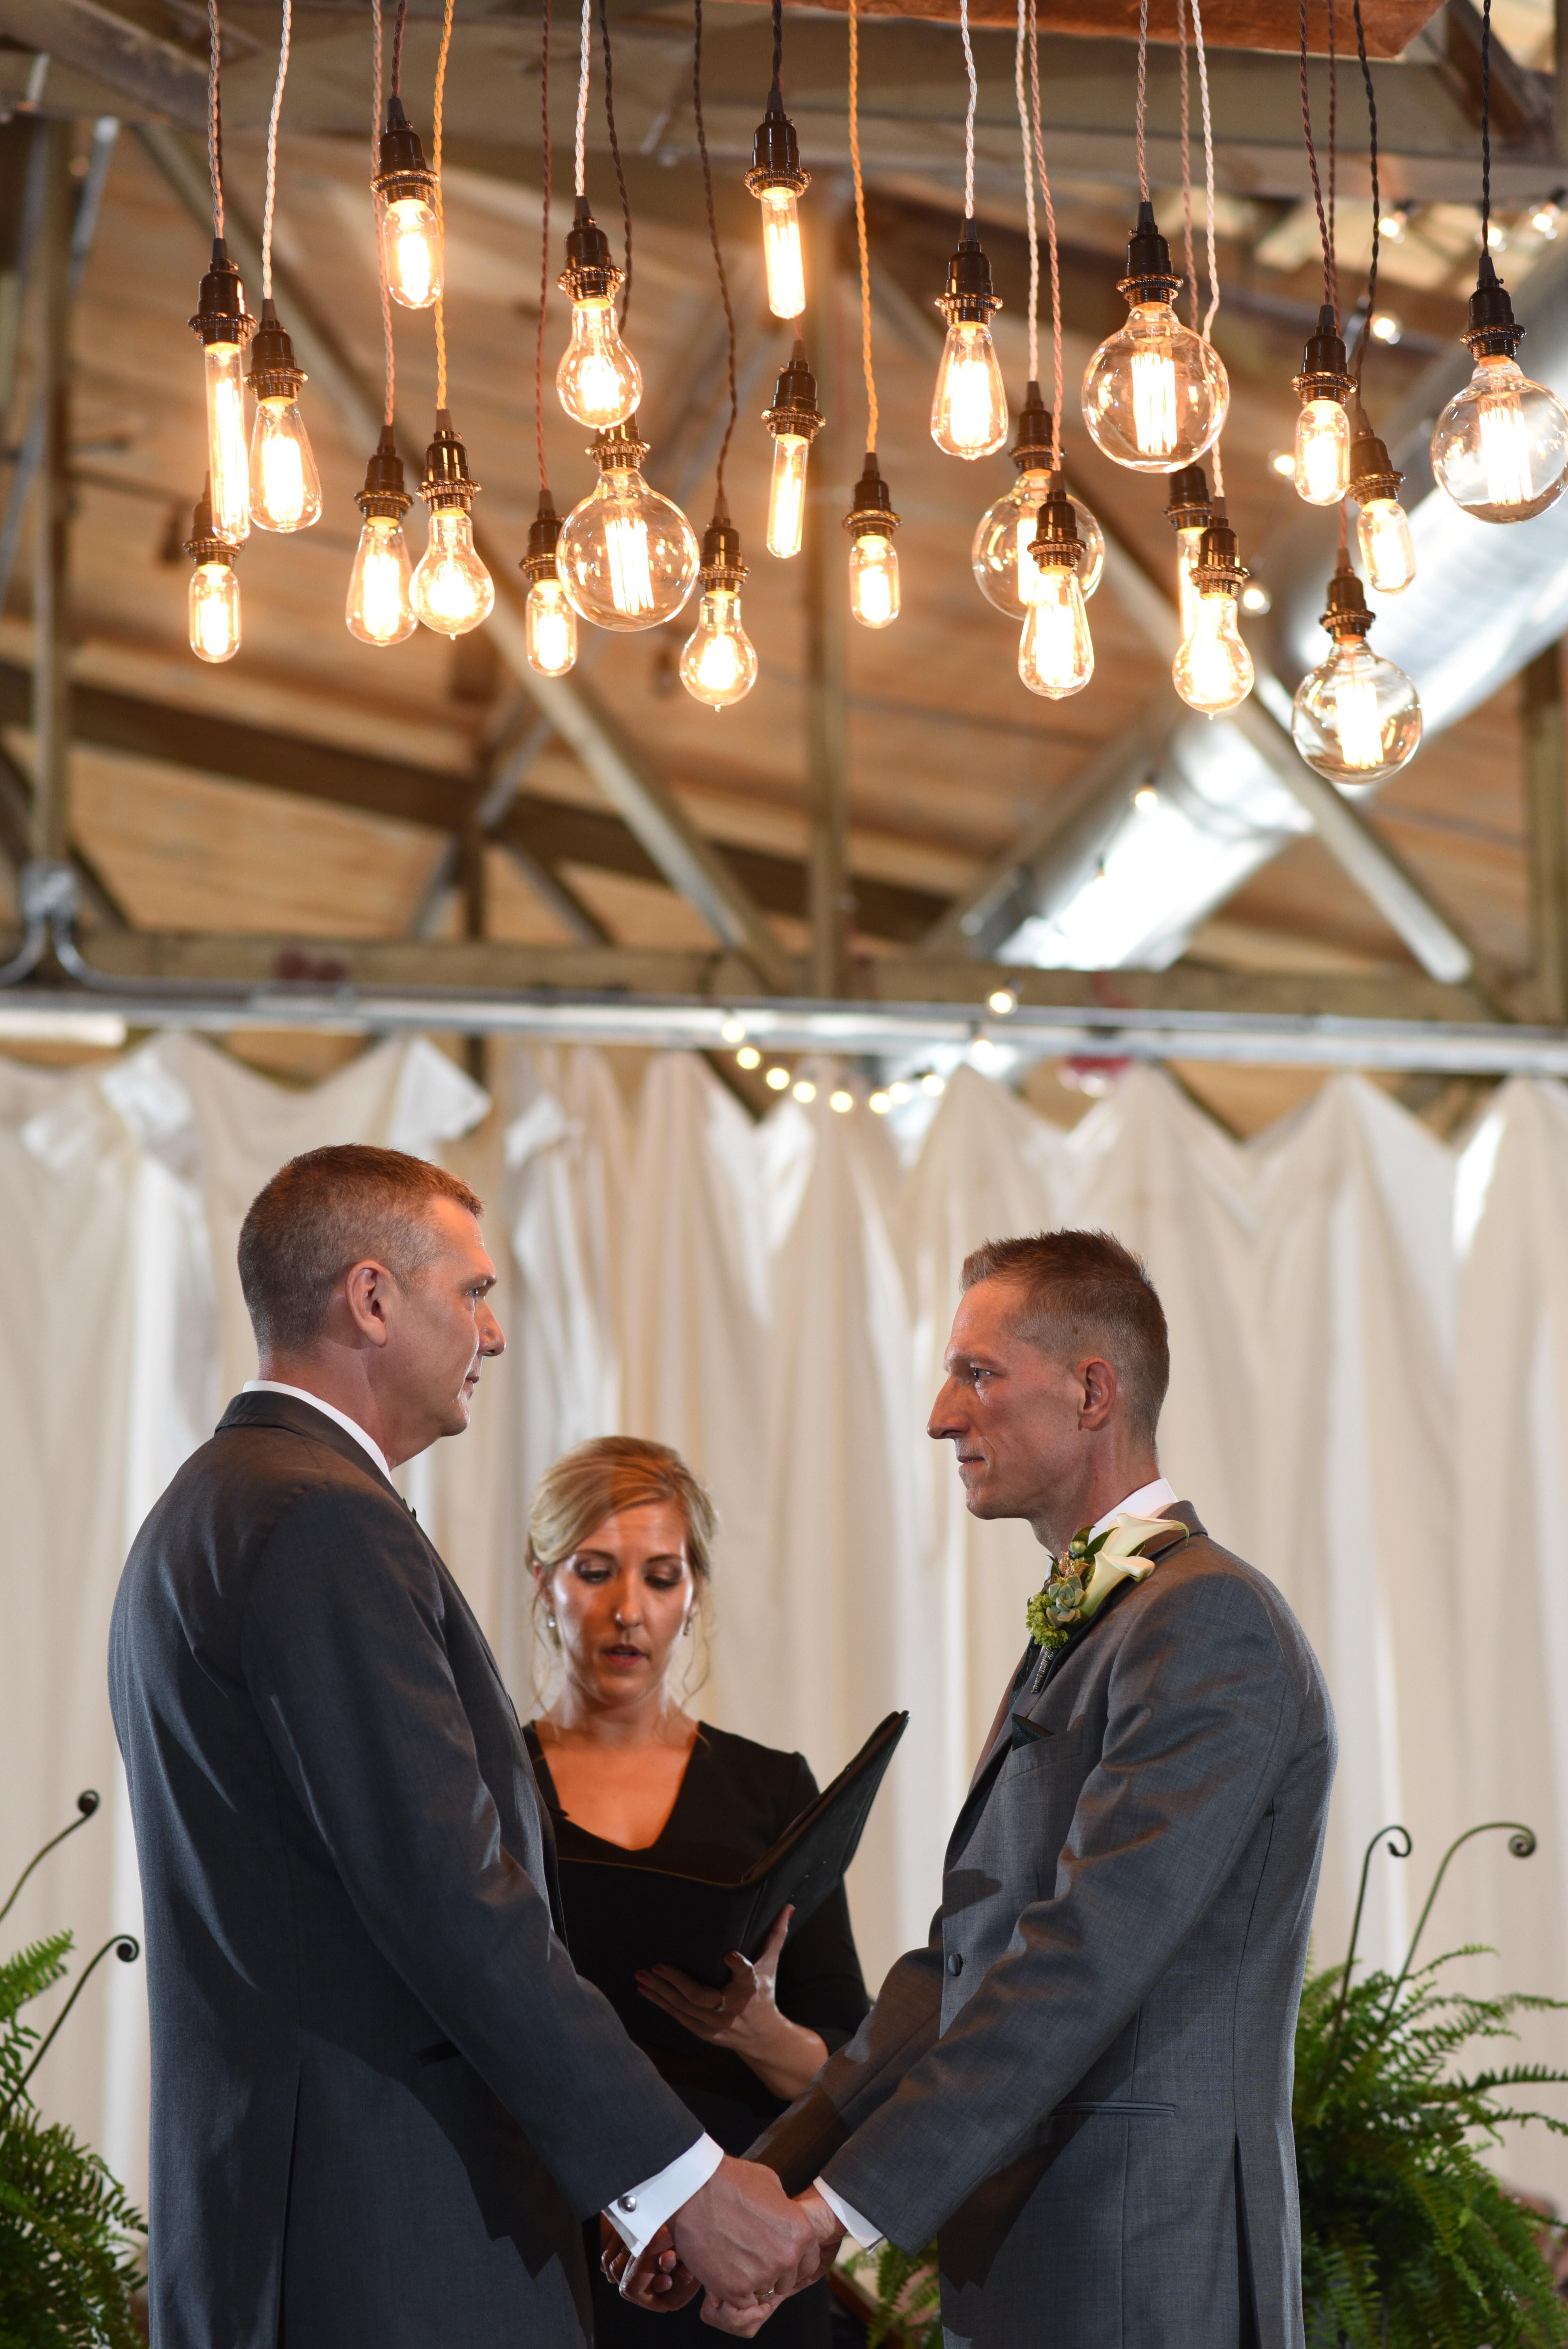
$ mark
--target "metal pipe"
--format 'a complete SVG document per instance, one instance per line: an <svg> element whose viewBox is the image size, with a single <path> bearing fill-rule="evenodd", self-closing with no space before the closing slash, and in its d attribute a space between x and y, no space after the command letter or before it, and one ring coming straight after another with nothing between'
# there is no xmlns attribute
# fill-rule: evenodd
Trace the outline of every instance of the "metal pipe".
<svg viewBox="0 0 1568 2349"><path fill-rule="evenodd" d="M68 647L69 378L70 123L52 119L40 133L46 144L45 201L39 243L40 292L38 503L35 518L33 730L34 736L33 853L41 860L63 859L67 835L69 709Z"/></svg>

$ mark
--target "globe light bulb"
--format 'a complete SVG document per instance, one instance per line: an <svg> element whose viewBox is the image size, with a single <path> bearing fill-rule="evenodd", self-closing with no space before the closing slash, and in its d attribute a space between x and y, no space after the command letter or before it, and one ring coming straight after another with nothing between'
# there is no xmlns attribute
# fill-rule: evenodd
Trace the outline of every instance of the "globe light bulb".
<svg viewBox="0 0 1568 2349"><path fill-rule="evenodd" d="M898 616L901 600L899 564L893 541L900 519L892 508L889 488L880 472L874 451L868 451L845 527L850 533L850 598L852 616L861 625L876 630L888 626Z"/></svg>
<svg viewBox="0 0 1568 2349"><path fill-rule="evenodd" d="M1357 539L1369 583L1379 594L1399 594L1412 583L1416 574L1416 559L1408 522L1397 495L1402 476L1390 463L1386 448L1361 416L1352 442L1349 492L1358 504Z"/></svg>
<svg viewBox="0 0 1568 2349"><path fill-rule="evenodd" d="M195 563L188 595L188 628L191 648L201 659L216 665L232 657L241 642L241 611L239 587L233 566L234 549L216 532L209 481L194 511L191 536L183 543Z"/></svg>
<svg viewBox="0 0 1568 2349"><path fill-rule="evenodd" d="M638 362L621 339L613 299L624 274L612 262L607 238L594 220L586 197L578 196L573 223L566 238L566 264L557 282L573 302L571 341L557 370L557 389L564 409L578 422L598 431L625 421L636 409L643 390Z"/></svg>
<svg viewBox="0 0 1568 2349"><path fill-rule="evenodd" d="M208 443L207 474L214 530L231 548L242 544L251 531L250 471L242 355L257 324L247 312L238 270L228 258L223 239L213 241L211 264L201 283L198 309L188 322L202 344Z"/></svg>
<svg viewBox="0 0 1568 2349"><path fill-rule="evenodd" d="M367 464L364 485L355 497L364 521L351 575L346 606L346 624L359 641L378 648L405 641L415 633L417 622L411 601L411 565L401 523L411 502L407 492L392 426L384 422L377 449Z"/></svg>
<svg viewBox="0 0 1568 2349"><path fill-rule="evenodd" d="M436 176L426 164L418 137L408 123L398 97L388 98L387 125L379 139L378 171L373 182L382 262L392 299L411 309L431 308L444 289L444 257Z"/></svg>
<svg viewBox="0 0 1568 2349"><path fill-rule="evenodd" d="M469 507L479 486L469 477L465 447L453 429L449 410L437 409L436 432L427 453L427 470L420 492L430 511L429 538L411 581L410 599L417 619L437 632L454 637L470 631L486 620L494 605L494 582L475 549Z"/></svg>
<svg viewBox="0 0 1568 2349"><path fill-rule="evenodd" d="M1192 578L1196 597L1191 630L1183 639L1172 665L1172 679L1180 697L1191 708L1212 718L1238 706L1252 689L1255 676L1252 657L1238 631L1236 592L1247 574L1238 559L1235 534L1228 523L1223 499L1215 496Z"/></svg>
<svg viewBox="0 0 1568 2349"><path fill-rule="evenodd" d="M753 165L745 184L761 204L765 268L769 307L774 316L789 321L801 316L806 304L798 200L810 184L810 175L800 168L798 140L793 124L785 114L779 87L776 78L768 98L766 113L754 136Z"/></svg>
<svg viewBox="0 0 1568 2349"><path fill-rule="evenodd" d="M1430 450L1434 471L1444 491L1462 510L1485 522L1510 523L1532 518L1553 504L1568 484L1568 414L1551 390L1525 378L1513 357L1523 330L1514 322L1510 297L1499 281L1489 252L1482 251L1464 340L1476 364L1471 380L1444 409L1434 429Z"/></svg>
<svg viewBox="0 0 1568 2349"><path fill-rule="evenodd" d="M1053 472L1039 513L1037 531L1027 554L1039 574L1040 585L1027 602L1018 656L1019 676L1029 690L1053 699L1066 698L1085 688L1093 673L1094 654L1078 574L1085 550L1077 532L1076 514L1059 472Z"/></svg>
<svg viewBox="0 0 1568 2349"><path fill-rule="evenodd" d="M593 492L572 511L562 529L556 557L562 585L577 615L599 626L623 632L641 631L672 619L687 600L701 560L696 537L681 509L651 489L640 470L649 447L636 437L634 419L600 433L591 450L601 472Z"/></svg>
<svg viewBox="0 0 1568 2349"><path fill-rule="evenodd" d="M576 616L567 597L557 568L557 551L562 525L547 488L542 490L536 519L531 526L528 551L521 564L531 582L525 607L525 637L529 664L542 676L559 676L570 671L577 657Z"/></svg>
<svg viewBox="0 0 1568 2349"><path fill-rule="evenodd" d="M306 378L294 363L290 338L279 324L271 296L263 300L261 322L250 347L249 383L257 405L250 444L248 493L252 518L260 528L286 533L315 524L323 506L320 481L308 434L298 404L298 390Z"/></svg>
<svg viewBox="0 0 1568 2349"><path fill-rule="evenodd" d="M934 388L931 417L932 437L945 453L972 460L996 450L1006 439L1008 420L1006 395L988 321L1002 303L993 291L989 264L980 246L974 220L967 218L950 264L947 286L936 304L947 320L947 330Z"/></svg>
<svg viewBox="0 0 1568 2349"><path fill-rule="evenodd" d="M773 404L762 418L775 441L765 543L770 554L788 560L799 553L802 543L807 470L810 447L823 420L816 407L817 390L803 341L797 337L791 357L777 379Z"/></svg>
<svg viewBox="0 0 1568 2349"><path fill-rule="evenodd" d="M1408 762L1419 746L1423 719L1413 682L1397 666L1371 651L1364 640L1372 624L1360 581L1343 556L1331 582L1322 624L1334 639L1328 657L1304 679L1295 697L1291 732L1303 760L1351 797L1366 795Z"/></svg>
<svg viewBox="0 0 1568 2349"><path fill-rule="evenodd" d="M995 608L1019 621L1025 616L1027 605L1038 596L1042 574L1030 552L1041 505L1047 492L1053 463L1052 418L1042 403L1037 382L1029 382L1011 456L1018 472L1015 484L986 511L977 528L971 550L971 564L982 593ZM1103 573L1105 558L1104 533L1087 506L1074 497L1071 502L1084 555L1078 574L1083 600L1092 598Z"/></svg>
<svg viewBox="0 0 1568 2349"><path fill-rule="evenodd" d="M1350 424L1346 404L1352 395L1353 384L1334 307L1321 306L1316 329L1305 346L1302 370L1293 382L1302 404L1295 426L1294 476L1297 492L1304 501L1314 505L1335 505L1345 496L1349 482L1351 443Z"/></svg>
<svg viewBox="0 0 1568 2349"><path fill-rule="evenodd" d="M1130 304L1124 326L1099 346L1085 372L1081 398L1085 425L1102 453L1132 471L1171 473L1196 461L1217 438L1225 419L1229 397L1227 372L1212 345L1179 322L1171 302L1181 281L1171 269L1169 246L1157 229L1151 204L1145 201L1129 246L1128 274L1119 286Z"/></svg>

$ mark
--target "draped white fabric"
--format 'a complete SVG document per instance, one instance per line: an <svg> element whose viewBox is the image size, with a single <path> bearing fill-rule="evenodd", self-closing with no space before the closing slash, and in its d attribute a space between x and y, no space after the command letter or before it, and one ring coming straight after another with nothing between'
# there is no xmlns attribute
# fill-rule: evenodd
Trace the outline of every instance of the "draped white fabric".
<svg viewBox="0 0 1568 2349"><path fill-rule="evenodd" d="M910 1165L878 1121L787 1101L756 1128L699 1060L671 1054L649 1064L633 1105L598 1054L519 1047L497 1055L493 1104L428 1043L380 1046L314 1092L284 1091L191 1040L167 1036L98 1073L52 1077L0 1065L0 1198L14 1240L0 1260L0 1384L10 1510L0 1714L8 1861L18 1867L94 1784L107 1809L37 1872L7 1920L19 1939L68 1922L84 1955L137 1917L134 1869L104 1691L106 1623L124 1545L156 1493L254 1365L232 1260L245 1203L283 1158L327 1141L378 1140L445 1159L485 1195L509 1357L486 1371L469 1435L410 1465L405 1485L485 1621L522 1711L549 1679L524 1566L528 1490L556 1453L590 1433L629 1429L676 1444L713 1488L721 1516L710 1674L695 1702L715 1723L804 1751L825 1779L895 1704L913 1716L851 1881L859 1935L872 1982L934 1907L944 1831L1022 1640L1022 1607L1042 1568L1026 1528L969 1520L948 1457L923 1436L964 1256L984 1237L1062 1222L1110 1228L1146 1256L1171 1319L1174 1381L1161 1433L1161 1465L1217 1535L1279 1581L1320 1651L1338 1705L1343 1754L1317 1929L1323 1962L1343 1951L1367 1838L1397 1818L1418 1838L1413 1862L1375 1861L1362 1951L1398 1959L1439 1853L1460 1829L1489 1817L1532 1822L1542 1848L1522 1867L1493 1834L1458 1856L1426 1950L1487 1937L1506 1953L1488 1980L1568 1993L1568 1090L1511 1084L1461 1155L1362 1081L1336 1079L1299 1115L1249 1146L1233 1143L1160 1074L1135 1071L1068 1135L973 1071L958 1072ZM90 2135L137 2191L144 2179L145 2034L141 1971L105 1961L37 2078L45 2101ZM1568 2193L1568 2162L1537 2138L1510 2155L1515 2176ZM1568 2062L1568 2033L1551 2017L1533 2025L1532 2053Z"/></svg>

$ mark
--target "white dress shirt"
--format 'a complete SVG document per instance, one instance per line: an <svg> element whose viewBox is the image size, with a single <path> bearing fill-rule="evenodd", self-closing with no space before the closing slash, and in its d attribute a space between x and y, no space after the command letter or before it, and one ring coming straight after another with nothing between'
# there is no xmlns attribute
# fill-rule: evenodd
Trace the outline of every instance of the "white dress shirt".
<svg viewBox="0 0 1568 2349"><path fill-rule="evenodd" d="M1091 1538L1124 1517L1157 1516L1180 1497L1168 1480L1161 1476L1133 1492L1090 1526ZM817 2190L850 2234L863 2249L873 2250L882 2240L882 2231L834 2192L820 2177L814 2181Z"/></svg>
<svg viewBox="0 0 1568 2349"><path fill-rule="evenodd" d="M274 1381L253 1380L244 1382L242 1392L275 1392L304 1402L324 1413L356 1439L389 1482L392 1472L385 1454L363 1427L345 1413L320 1396L297 1386Z"/></svg>

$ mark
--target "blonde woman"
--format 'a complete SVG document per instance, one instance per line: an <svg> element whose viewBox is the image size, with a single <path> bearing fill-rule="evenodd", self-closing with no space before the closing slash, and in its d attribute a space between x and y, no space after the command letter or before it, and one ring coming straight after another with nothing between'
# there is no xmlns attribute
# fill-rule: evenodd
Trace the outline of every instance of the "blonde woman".
<svg viewBox="0 0 1568 2349"><path fill-rule="evenodd" d="M635 1972L625 1955L636 1879L606 1862L638 1863L706 1878L731 1878L761 1855L818 1792L805 1759L711 1727L690 1716L680 1695L708 1602L714 1516L710 1497L674 1450L645 1439L607 1436L581 1445L555 1464L537 1485L530 1518L530 1558L545 1640L561 1661L559 1694L526 1731L537 1778L555 1826L570 1944L578 1969L605 1992L629 2032L718 2143L738 2155L856 2030L869 2005L841 1888L793 1933L785 1909L755 1963L729 1955L730 1984L722 1994L664 1964ZM598 2271L596 2228L592 2247L596 2349L713 2340L696 2302L681 2312L648 2313L624 2302ZM826 2349L831 2334L828 2287L821 2283L782 2304L769 2324L769 2349Z"/></svg>

